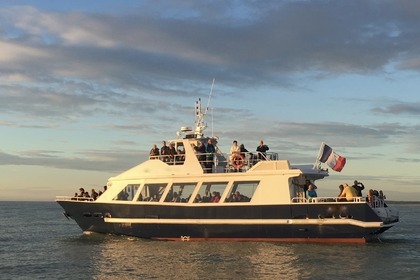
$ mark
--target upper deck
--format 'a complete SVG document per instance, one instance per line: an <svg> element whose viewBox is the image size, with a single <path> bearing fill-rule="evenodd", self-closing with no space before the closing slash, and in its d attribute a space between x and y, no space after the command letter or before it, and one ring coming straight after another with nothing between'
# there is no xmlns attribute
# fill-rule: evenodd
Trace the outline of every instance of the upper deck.
<svg viewBox="0 0 420 280"><path fill-rule="evenodd" d="M216 138L203 137L198 139L192 137L167 141L171 144L177 152L170 155L162 155L150 156L148 160L110 179L111 180L150 178L163 177L190 176L206 176L212 174L229 173L239 175L245 173L252 174L276 173L280 172L287 173L293 173L297 175L304 173L312 180L321 179L328 175L328 171L323 169L314 169L312 165L292 165L286 160L280 160L277 153L271 152L264 153L258 152L240 152L232 154L222 152L218 147ZM206 148L206 143L211 141L215 149L215 153L210 153L198 151L197 147L201 146Z"/></svg>

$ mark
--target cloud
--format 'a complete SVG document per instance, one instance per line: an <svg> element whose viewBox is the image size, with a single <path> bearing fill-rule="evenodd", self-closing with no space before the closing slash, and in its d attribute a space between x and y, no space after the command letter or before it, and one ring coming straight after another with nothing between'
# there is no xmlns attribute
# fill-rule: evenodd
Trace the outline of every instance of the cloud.
<svg viewBox="0 0 420 280"><path fill-rule="evenodd" d="M8 154L0 151L0 165L26 165L50 167L61 169L99 171L116 172L120 172L139 163L142 158L146 158L149 152L130 150L118 150L110 151L98 150L80 151L74 156L70 157L65 155L62 151L42 150L37 151L33 150L31 151L24 151L19 155Z"/></svg>
<svg viewBox="0 0 420 280"><path fill-rule="evenodd" d="M179 8L172 7L172 12L157 12L157 4L145 7L142 12L114 15L73 12L44 12L31 7L17 7L2 11L8 25L13 27L15 35L2 44L25 46L26 52L16 50L19 58L12 61L22 66L37 61L56 73L83 75L96 79L111 76L124 82L139 83L134 77L179 76L196 80L204 73L220 74L228 80L252 83L259 79L274 85L280 76L310 69L325 72L354 72L379 71L392 61L398 61L402 58L408 60L417 53L419 47L417 43L418 33L412 26L413 17L405 19L410 6L418 4L407 1L402 6L392 2L360 1L342 2L320 1L275 1L257 5L245 1L235 6L219 1L210 6L178 2ZM35 58L32 53L42 53L42 58ZM188 5L188 12L182 12L183 5ZM209 8L219 11L213 14L208 12ZM120 74L130 72L133 76Z"/></svg>
<svg viewBox="0 0 420 280"><path fill-rule="evenodd" d="M372 112L385 114L396 115L404 114L409 115L420 115L420 102L411 103L403 102L399 101L385 107L376 107L372 109Z"/></svg>
<svg viewBox="0 0 420 280"><path fill-rule="evenodd" d="M415 28L419 18L411 11L419 5L414 1L391 2L363 1L340 2L322 1L264 1L264 4L245 1L227 4L224 0L206 4L181 1L171 4L165 9L161 9L163 3L154 1L140 4L130 12L110 13L114 11L100 13L77 11L45 11L29 6L18 6L0 9L2 27L0 35L0 46L3 51L0 55L0 83L3 88L0 98L1 111L45 118L68 118L72 119L105 111L110 114L121 115L136 108L140 112L153 112L157 109L153 100L172 97L196 97L216 76L217 82L227 95L233 95L234 90L257 88L300 87L298 77L306 73L323 73L327 75L307 75L315 79L324 79L332 75L378 71L393 65L416 70L416 66L410 67L406 64L418 56L420 28ZM418 105L401 104L385 108L375 108L375 112L390 113L401 111L418 114Z"/></svg>

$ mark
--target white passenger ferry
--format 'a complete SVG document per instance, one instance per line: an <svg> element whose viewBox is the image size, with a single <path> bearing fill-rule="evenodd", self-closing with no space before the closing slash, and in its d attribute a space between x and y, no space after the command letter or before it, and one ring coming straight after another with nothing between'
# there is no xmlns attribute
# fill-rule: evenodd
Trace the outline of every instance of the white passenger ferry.
<svg viewBox="0 0 420 280"><path fill-rule="evenodd" d="M305 184L308 180L313 183L328 176L328 170L311 165L293 165L287 160L279 159L277 153L239 153L232 155L222 153L217 146L218 141L217 137L205 137L203 133L206 127L200 101L196 102L196 114L195 129L182 127L178 139L167 141L179 152L171 156L164 155L152 156L144 162L110 179L107 184L107 190L95 200L77 197L57 197L56 201L63 207L65 216L75 220L83 231L126 235L159 240L197 241L202 240L247 241L339 242L355 242L359 243L377 239L380 234L398 223L398 211L386 204L383 197L371 197L369 203L365 197L357 197L350 201L343 202L334 197L319 197L309 200L305 198ZM215 148L214 153L197 152L197 146L207 146L211 142Z"/></svg>

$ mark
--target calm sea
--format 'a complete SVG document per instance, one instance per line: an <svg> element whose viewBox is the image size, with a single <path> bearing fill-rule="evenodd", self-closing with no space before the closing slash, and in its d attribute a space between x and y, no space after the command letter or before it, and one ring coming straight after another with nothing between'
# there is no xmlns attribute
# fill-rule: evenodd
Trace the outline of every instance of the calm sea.
<svg viewBox="0 0 420 280"><path fill-rule="evenodd" d="M269 243L245 242L170 242L145 240L123 236L96 234L83 234L74 221L68 220L63 216L61 208L54 202L0 202L0 279L258 279L420 279L420 204L395 204L399 207L401 222L382 236L382 242L359 245L336 244Z"/></svg>

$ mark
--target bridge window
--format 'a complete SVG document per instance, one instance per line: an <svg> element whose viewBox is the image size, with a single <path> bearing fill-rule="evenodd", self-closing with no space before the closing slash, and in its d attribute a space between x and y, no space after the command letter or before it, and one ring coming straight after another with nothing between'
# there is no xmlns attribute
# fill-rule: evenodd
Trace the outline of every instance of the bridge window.
<svg viewBox="0 0 420 280"><path fill-rule="evenodd" d="M165 202L188 202L191 196L193 191L198 183L174 183L168 193L165 199Z"/></svg>
<svg viewBox="0 0 420 280"><path fill-rule="evenodd" d="M220 198L220 197L223 193L228 183L229 182L213 182L211 183L203 183L201 187L194 200L194 203L199 203L204 202L202 203L213 202L219 202Z"/></svg>
<svg viewBox="0 0 420 280"><path fill-rule="evenodd" d="M167 184L165 183L162 183L158 184L144 184L144 185L139 192L137 199L137 201L148 201L157 202L159 201L167 186Z"/></svg>
<svg viewBox="0 0 420 280"><path fill-rule="evenodd" d="M227 202L248 202L251 200L254 193L257 187L258 187L259 181L248 181L244 182L235 182L233 183L228 195L225 200Z"/></svg>
<svg viewBox="0 0 420 280"><path fill-rule="evenodd" d="M129 201L133 200L134 196L138 189L139 185L140 184L128 184L114 199L114 200L125 201Z"/></svg>

